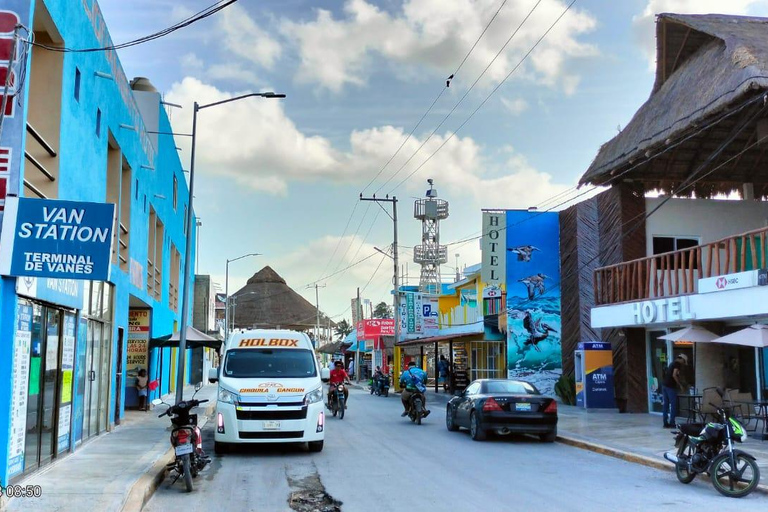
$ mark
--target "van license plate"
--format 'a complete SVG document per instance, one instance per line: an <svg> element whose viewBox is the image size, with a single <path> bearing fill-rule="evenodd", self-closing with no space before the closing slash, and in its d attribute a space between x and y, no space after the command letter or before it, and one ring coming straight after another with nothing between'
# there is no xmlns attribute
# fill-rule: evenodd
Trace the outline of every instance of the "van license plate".
<svg viewBox="0 0 768 512"><path fill-rule="evenodd" d="M518 411L531 411L531 404L529 403L516 403L515 406L515 410Z"/></svg>
<svg viewBox="0 0 768 512"><path fill-rule="evenodd" d="M175 454L176 456L180 456L191 453L193 452L193 448L192 444L186 443L185 444L179 445L175 447Z"/></svg>
<svg viewBox="0 0 768 512"><path fill-rule="evenodd" d="M280 421L264 421L263 424L263 429L266 430L280 430L281 426Z"/></svg>

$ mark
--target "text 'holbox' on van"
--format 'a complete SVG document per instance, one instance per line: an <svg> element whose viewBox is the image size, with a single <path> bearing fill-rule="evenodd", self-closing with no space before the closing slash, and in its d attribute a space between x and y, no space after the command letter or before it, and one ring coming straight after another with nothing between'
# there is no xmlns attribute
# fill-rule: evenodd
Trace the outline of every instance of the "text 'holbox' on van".
<svg viewBox="0 0 768 512"><path fill-rule="evenodd" d="M219 454L235 443L308 443L309 451L316 452L322 451L324 439L324 396L318 364L310 338L304 333L287 330L250 330L233 334L226 344L219 368L210 370L209 381L218 383L218 398L216 410L215 451Z"/></svg>

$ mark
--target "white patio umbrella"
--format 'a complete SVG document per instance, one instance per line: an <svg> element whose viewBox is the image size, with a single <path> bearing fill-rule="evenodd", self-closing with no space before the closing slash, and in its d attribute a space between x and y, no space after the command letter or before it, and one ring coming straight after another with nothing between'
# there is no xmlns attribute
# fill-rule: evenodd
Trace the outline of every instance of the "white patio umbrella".
<svg viewBox="0 0 768 512"><path fill-rule="evenodd" d="M715 340L720 336L702 327L694 326L690 326L680 330L658 337L661 339L676 341L699 342L710 342Z"/></svg>
<svg viewBox="0 0 768 512"><path fill-rule="evenodd" d="M761 348L768 347L768 326L761 324L753 324L753 325L723 337L712 340L717 343L746 346Z"/></svg>

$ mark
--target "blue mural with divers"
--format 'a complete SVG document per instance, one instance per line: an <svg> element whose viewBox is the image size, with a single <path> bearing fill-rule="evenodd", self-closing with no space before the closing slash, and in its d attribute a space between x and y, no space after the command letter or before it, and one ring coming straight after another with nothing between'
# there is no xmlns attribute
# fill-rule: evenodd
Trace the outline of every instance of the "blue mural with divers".
<svg viewBox="0 0 768 512"><path fill-rule="evenodd" d="M542 393L554 396L554 386L562 373L560 265L559 244L559 215L555 212L530 212L526 210L509 210L507 214L507 252L506 263L508 378L523 380L535 385Z"/></svg>

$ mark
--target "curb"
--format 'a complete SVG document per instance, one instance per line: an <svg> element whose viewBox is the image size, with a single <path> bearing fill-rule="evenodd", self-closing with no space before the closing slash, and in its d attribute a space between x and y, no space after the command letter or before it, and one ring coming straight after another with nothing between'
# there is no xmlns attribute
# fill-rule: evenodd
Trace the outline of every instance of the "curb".
<svg viewBox="0 0 768 512"><path fill-rule="evenodd" d="M151 468L132 485L122 506L121 512L140 512L166 478L166 465L171 462L174 456L174 449L171 447L153 464ZM202 430L209 420L209 416L215 411L216 402L214 402L206 408L198 427Z"/></svg>
<svg viewBox="0 0 768 512"><path fill-rule="evenodd" d="M557 435L556 441L563 444L590 451L603 455L609 456L632 463L641 465L655 469L672 472L674 471L674 466L669 462L637 454L572 437ZM754 492L757 492L768 495L768 486L763 484L757 486Z"/></svg>

